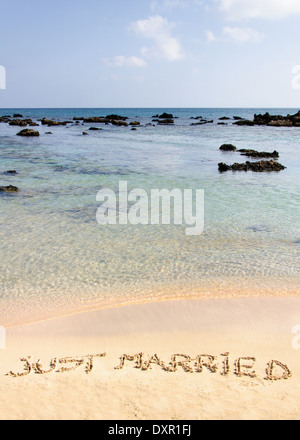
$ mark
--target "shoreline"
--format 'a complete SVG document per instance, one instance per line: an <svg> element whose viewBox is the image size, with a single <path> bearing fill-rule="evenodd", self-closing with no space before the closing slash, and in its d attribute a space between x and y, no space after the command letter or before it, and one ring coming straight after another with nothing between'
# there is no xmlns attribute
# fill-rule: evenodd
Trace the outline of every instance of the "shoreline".
<svg viewBox="0 0 300 440"><path fill-rule="evenodd" d="M122 302L117 301L100 305L99 303L94 305L88 305L88 307L71 310L64 313L42 318L32 318L23 322L19 322L14 324L8 324L4 326L8 329L23 326L27 326L39 323L50 321L57 319L89 313L105 310L115 309L138 305L158 303L185 301L211 301L215 300L246 299L256 298L260 299L269 298L296 298L300 297L300 291L290 291L284 292L281 290L275 293L273 292L271 287L260 291L256 288L251 292L249 294L249 288L237 289L230 288L224 289L227 292L222 294L207 292L205 294L205 288L199 292L187 294L184 292L180 294L170 294L160 295L156 297L147 296L143 299L136 299L135 301L129 298ZM239 290L242 290L242 293L233 293ZM265 292L272 292L272 294L268 294Z"/></svg>

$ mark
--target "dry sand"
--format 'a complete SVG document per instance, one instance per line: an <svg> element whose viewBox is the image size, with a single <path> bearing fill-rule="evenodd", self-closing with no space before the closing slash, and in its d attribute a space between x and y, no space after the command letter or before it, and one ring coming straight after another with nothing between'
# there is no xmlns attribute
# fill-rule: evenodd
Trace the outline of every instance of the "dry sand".
<svg viewBox="0 0 300 440"><path fill-rule="evenodd" d="M7 348L0 351L0 386L1 392L0 409L1 419L53 419L160 420L245 419L298 419L300 404L300 350L296 349L300 341L291 330L300 323L300 298L250 298L246 299L173 301L129 306L80 314L29 325L7 329ZM272 360L280 362L288 367L293 376L280 380L267 380L267 367ZM177 366L170 363L174 353L191 357L192 361L178 366L176 373L165 370ZM122 355L133 355L143 353L141 369L134 361L125 361L124 368L117 370ZM17 377L6 375L10 370L14 373L24 373L25 362L19 360L24 357L28 360L31 370L27 376ZM280 377L288 372L275 362L272 375ZM63 368L67 369L77 367L75 362L64 363L58 361L68 357L81 364L73 371L57 372ZM162 360L161 366L154 362L146 371L147 362L155 353ZM204 366L202 372L196 371L209 360L218 367L214 373ZM51 359L55 359L52 372L37 375L37 368L49 371ZM240 376L235 361L240 357L255 358L241 361ZM92 366L87 355L96 355L106 353L106 357L94 357ZM226 360L225 353L231 353L228 357L229 373L224 375ZM213 361L206 357L196 357L204 354L218 357ZM189 358L177 357L178 362ZM254 372L256 377L245 376Z"/></svg>

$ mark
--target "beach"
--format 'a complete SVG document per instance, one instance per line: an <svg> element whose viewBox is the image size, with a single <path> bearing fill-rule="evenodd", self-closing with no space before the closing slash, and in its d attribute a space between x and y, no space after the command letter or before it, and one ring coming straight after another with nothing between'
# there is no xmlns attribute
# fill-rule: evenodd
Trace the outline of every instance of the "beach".
<svg viewBox="0 0 300 440"><path fill-rule="evenodd" d="M298 114L291 108L288 117L273 116L275 122L269 125L270 113L249 120L257 109L166 109L173 122L161 123L160 109L115 109L121 116L107 114L113 109L15 109L15 114L23 112L22 119L2 117L0 141L1 178L0 187L0 284L1 288L0 329L0 418L18 420L238 420L299 419L299 335L300 331L299 252L299 205ZM169 205L169 223L156 216L159 209L152 209L153 192L167 191L170 203L172 190L179 196L179 203ZM113 197L107 209L119 210L111 225L106 222L102 207L106 193ZM225 165L247 160L242 154L254 155L252 167ZM36 127L33 136L17 136L25 124ZM136 207L143 197L146 203L145 218L138 217ZM187 194L198 195L189 206ZM278 109L278 113L288 114L288 110ZM261 157L274 158L262 163ZM192 217L193 209L201 215ZM279 121L287 126L274 126Z"/></svg>
<svg viewBox="0 0 300 440"><path fill-rule="evenodd" d="M241 299L167 301L114 308L67 316L24 326L7 328L6 350L0 351L1 419L72 419L123 420L196 420L297 419L299 415L299 354L293 329L299 323L300 307L300 298L239 298Z"/></svg>

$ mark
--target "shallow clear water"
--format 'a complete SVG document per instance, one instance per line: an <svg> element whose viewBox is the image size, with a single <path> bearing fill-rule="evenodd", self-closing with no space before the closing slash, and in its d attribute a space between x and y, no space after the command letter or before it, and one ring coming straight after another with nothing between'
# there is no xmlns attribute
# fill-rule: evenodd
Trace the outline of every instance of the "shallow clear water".
<svg viewBox="0 0 300 440"><path fill-rule="evenodd" d="M297 113L295 109L44 109L2 109L0 115L18 113L36 119L44 117L69 120L75 117L102 116L115 113L140 121L143 126L134 131L129 128L98 125L102 131L88 131L92 124L62 127L38 127L40 138L20 138L15 135L21 128L0 124L0 185L15 185L22 190L16 194L0 194L0 323L8 324L46 318L75 311L124 303L194 295L200 296L283 295L299 294L300 266L300 177L300 128L240 127L232 125L232 119L227 126L216 125L219 117L236 115L252 119L254 114L269 111L273 114ZM195 188L205 189L205 230L202 235L189 237L185 234L185 225L135 226L99 226L95 219L98 203L95 196L101 188L108 187L117 191L120 180L128 182L129 189L142 188L148 192L152 189ZM241 148L280 152L280 162L288 168L281 173L218 173L218 162L234 163L248 160L237 153L221 153L218 148L224 143L232 143ZM177 116L174 126L144 126L164 110ZM214 124L191 126L196 115L215 120ZM17 170L18 175L6 175L5 170ZM82 136L82 131L87 131L89 136Z"/></svg>

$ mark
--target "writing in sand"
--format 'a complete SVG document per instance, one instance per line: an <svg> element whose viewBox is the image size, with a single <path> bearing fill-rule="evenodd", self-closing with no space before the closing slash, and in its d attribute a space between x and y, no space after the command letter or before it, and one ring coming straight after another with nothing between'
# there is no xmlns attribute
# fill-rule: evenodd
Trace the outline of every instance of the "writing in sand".
<svg viewBox="0 0 300 440"><path fill-rule="evenodd" d="M152 369L155 366L168 373L176 373L179 369L186 373L201 373L205 371L227 377L230 373L240 377L257 378L258 374L255 369L255 365L257 361L255 357L242 357L232 360L229 353L225 352L219 356L215 356L207 354L202 354L194 357L184 354L173 354L168 364L156 355L146 357L144 353L140 353L132 355L124 354L120 357L120 363L113 369L120 370L130 366L145 372ZM33 363L32 356L28 356L20 359L23 364L23 372L17 372L10 371L6 376L15 377L22 377L27 376L32 373L36 374L65 373L75 370L81 367L84 368L86 374L90 374L94 368L94 361L98 358L104 358L108 356L106 352L101 354L89 355L75 357L55 358L50 361L49 367L44 368L39 359ZM276 360L271 360L266 367L264 380L276 381L289 379L293 374L286 364Z"/></svg>

